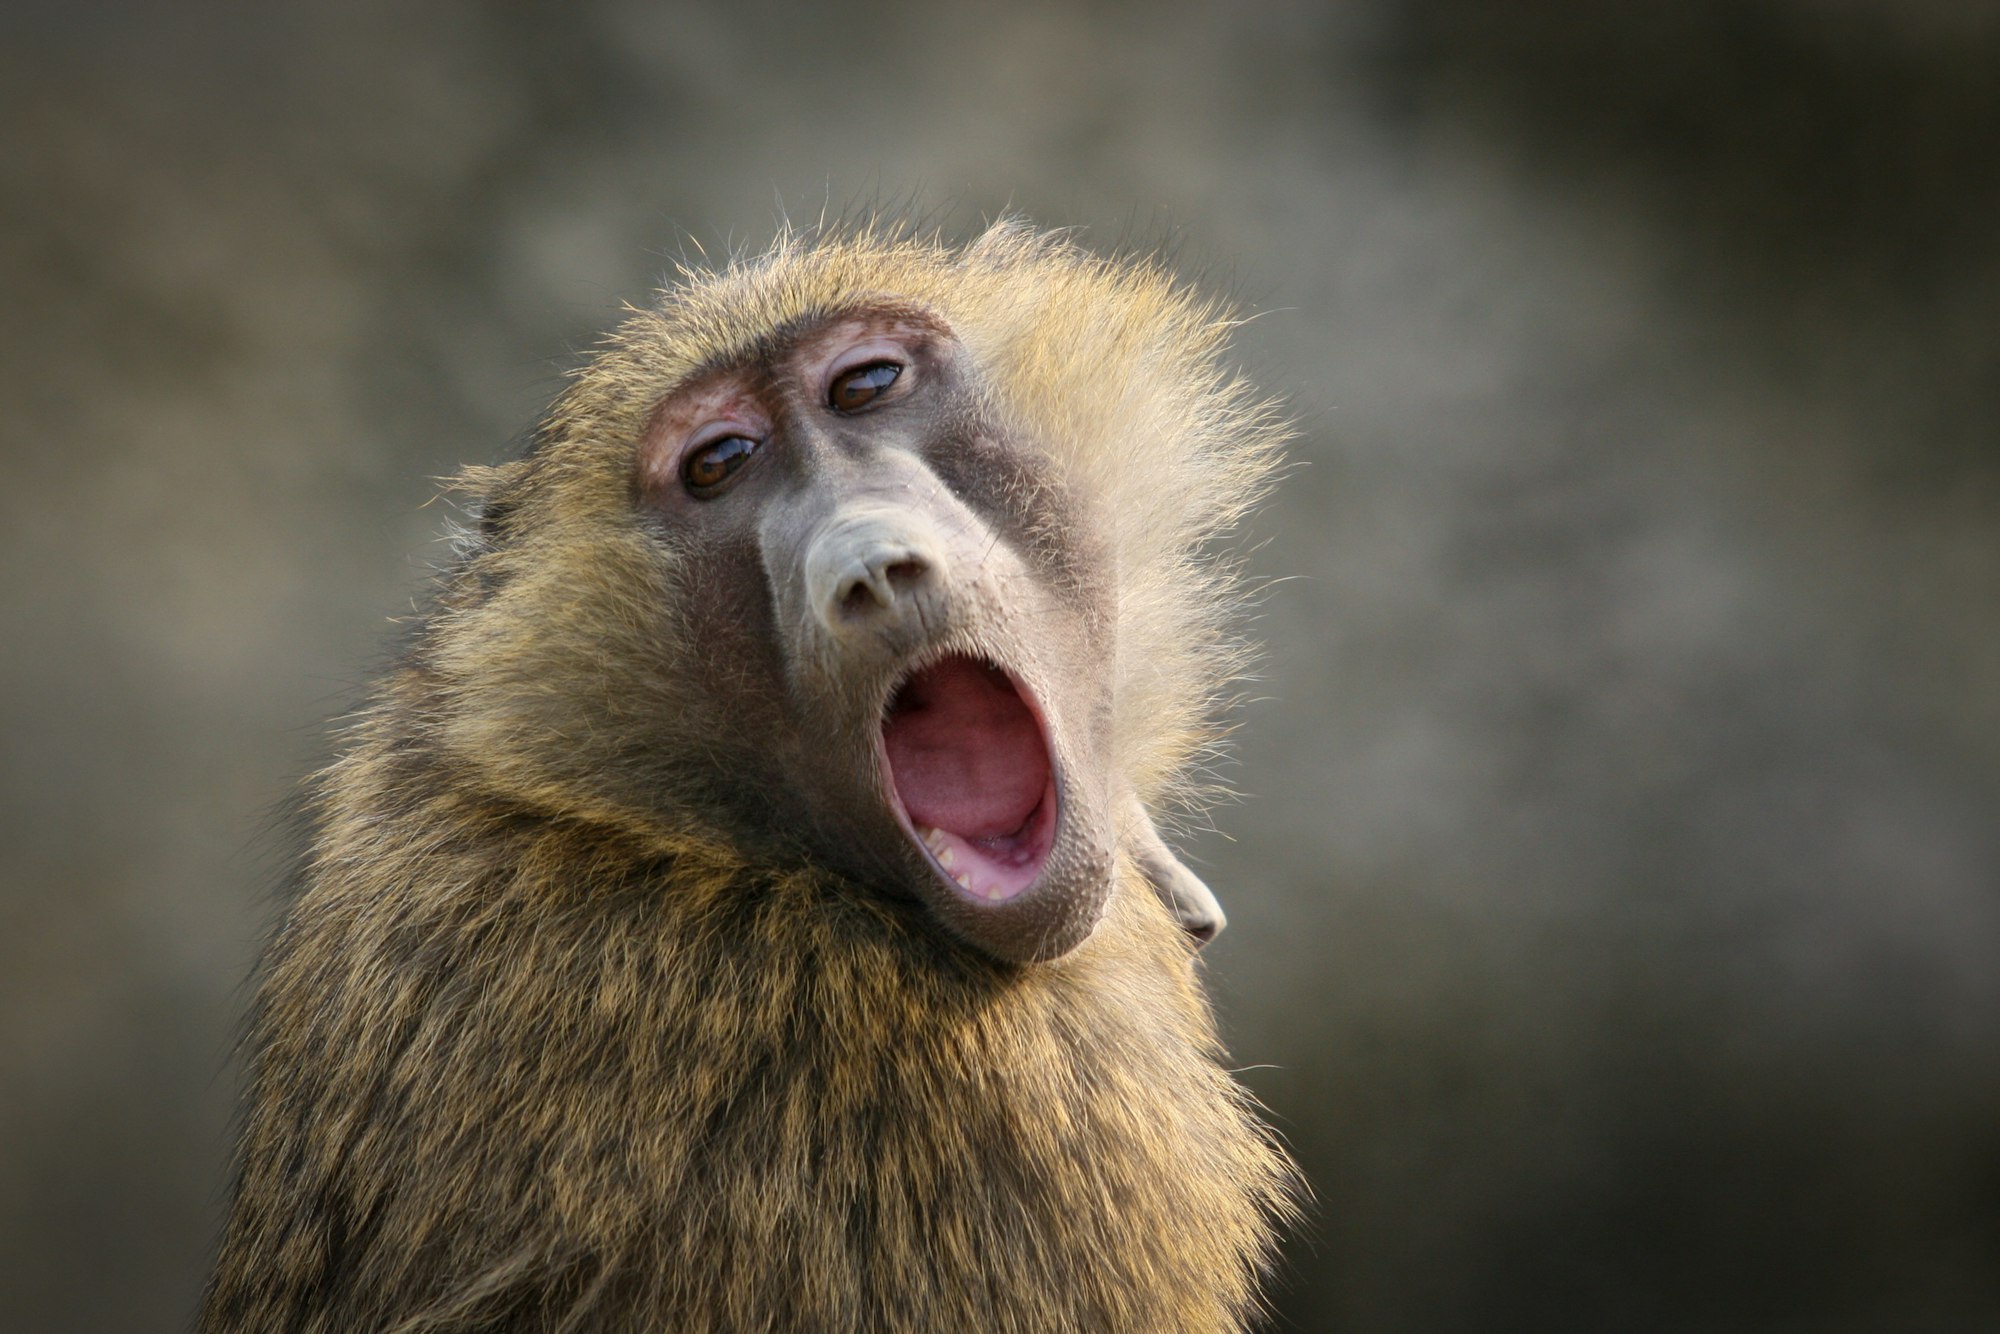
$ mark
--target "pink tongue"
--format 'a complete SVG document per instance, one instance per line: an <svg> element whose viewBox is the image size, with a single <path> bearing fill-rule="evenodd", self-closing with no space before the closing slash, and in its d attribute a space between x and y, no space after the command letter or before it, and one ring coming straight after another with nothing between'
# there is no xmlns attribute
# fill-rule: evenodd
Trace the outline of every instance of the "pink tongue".
<svg viewBox="0 0 2000 1334"><path fill-rule="evenodd" d="M884 726L884 741L894 786L912 822L945 830L969 839L993 839L1021 831L1047 790L1051 769L1038 724L1010 680L1001 672L973 659L952 657L913 676L897 693Z"/></svg>

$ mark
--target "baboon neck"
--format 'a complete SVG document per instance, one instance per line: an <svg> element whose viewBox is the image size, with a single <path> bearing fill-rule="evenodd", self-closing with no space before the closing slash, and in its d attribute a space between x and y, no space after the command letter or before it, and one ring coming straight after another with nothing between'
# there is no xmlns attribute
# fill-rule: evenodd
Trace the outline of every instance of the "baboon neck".
<svg viewBox="0 0 2000 1334"><path fill-rule="evenodd" d="M279 943L262 1004L260 1068L246 1146L245 1200L314 1197L325 1205L312 1220L261 1219L241 1208L234 1227L311 1229L320 1288L479 1327L491 1320L673 1325L724 1310L745 1313L740 1327L777 1330L1091 1329L1176 1331L1238 1329L1285 1172L1217 1060L1208 1017L1171 924L1140 894L1120 894L1098 937L1058 965L1015 968L980 959L859 886L804 869L756 869L709 845L648 849L572 827L491 820L453 839L370 860L326 856ZM271 1072L313 1069L315 1117ZM311 1176L311 1182L258 1183L260 1162ZM430 857L421 880L396 862Z"/></svg>

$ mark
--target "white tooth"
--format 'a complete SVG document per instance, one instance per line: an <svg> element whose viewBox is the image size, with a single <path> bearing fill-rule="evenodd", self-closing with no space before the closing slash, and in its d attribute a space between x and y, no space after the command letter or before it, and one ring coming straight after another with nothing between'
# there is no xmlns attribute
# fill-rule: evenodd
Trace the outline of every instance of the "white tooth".
<svg viewBox="0 0 2000 1334"><path fill-rule="evenodd" d="M990 901L1000 901L1004 896L1004 888L998 881L987 888L985 897Z"/></svg>
<svg viewBox="0 0 2000 1334"><path fill-rule="evenodd" d="M922 840L928 848L935 852L945 847L943 832L935 827L923 827Z"/></svg>
<svg viewBox="0 0 2000 1334"><path fill-rule="evenodd" d="M950 847L941 842L934 846L934 853L941 866L948 870L954 865L954 853Z"/></svg>
<svg viewBox="0 0 2000 1334"><path fill-rule="evenodd" d="M969 872L959 872L952 877L958 885L969 892L973 891Z"/></svg>

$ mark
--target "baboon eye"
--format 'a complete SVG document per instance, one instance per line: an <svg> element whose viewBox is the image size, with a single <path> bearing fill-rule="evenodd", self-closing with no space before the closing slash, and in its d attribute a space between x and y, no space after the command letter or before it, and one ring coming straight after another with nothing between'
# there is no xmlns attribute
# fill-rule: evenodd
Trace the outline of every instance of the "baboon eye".
<svg viewBox="0 0 2000 1334"><path fill-rule="evenodd" d="M837 411L852 412L868 407L893 385L902 373L903 367L894 361L877 361L840 374L833 381L829 391L829 405Z"/></svg>
<svg viewBox="0 0 2000 1334"><path fill-rule="evenodd" d="M709 442L690 451L681 464L681 474L685 488L694 496L704 498L711 495L751 457L759 445L758 441L743 435L730 435Z"/></svg>

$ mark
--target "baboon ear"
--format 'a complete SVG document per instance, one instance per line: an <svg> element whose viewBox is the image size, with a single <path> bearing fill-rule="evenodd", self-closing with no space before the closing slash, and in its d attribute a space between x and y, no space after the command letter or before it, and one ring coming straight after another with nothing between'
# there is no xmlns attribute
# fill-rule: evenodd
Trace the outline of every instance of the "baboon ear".
<svg viewBox="0 0 2000 1334"><path fill-rule="evenodd" d="M518 484L525 470L521 463L492 466L467 466L446 482L446 493L462 498L466 507L477 520L479 540L489 548L505 539L507 525L515 507Z"/></svg>
<svg viewBox="0 0 2000 1334"><path fill-rule="evenodd" d="M1131 798L1125 824L1127 848L1141 874L1199 948L1210 942L1226 927L1226 916L1212 891L1166 845L1153 822L1136 798Z"/></svg>
<svg viewBox="0 0 2000 1334"><path fill-rule="evenodd" d="M514 504L511 500L503 497L493 497L482 503L479 512L480 531L483 538L489 545L497 545L506 538L508 520L513 516Z"/></svg>

